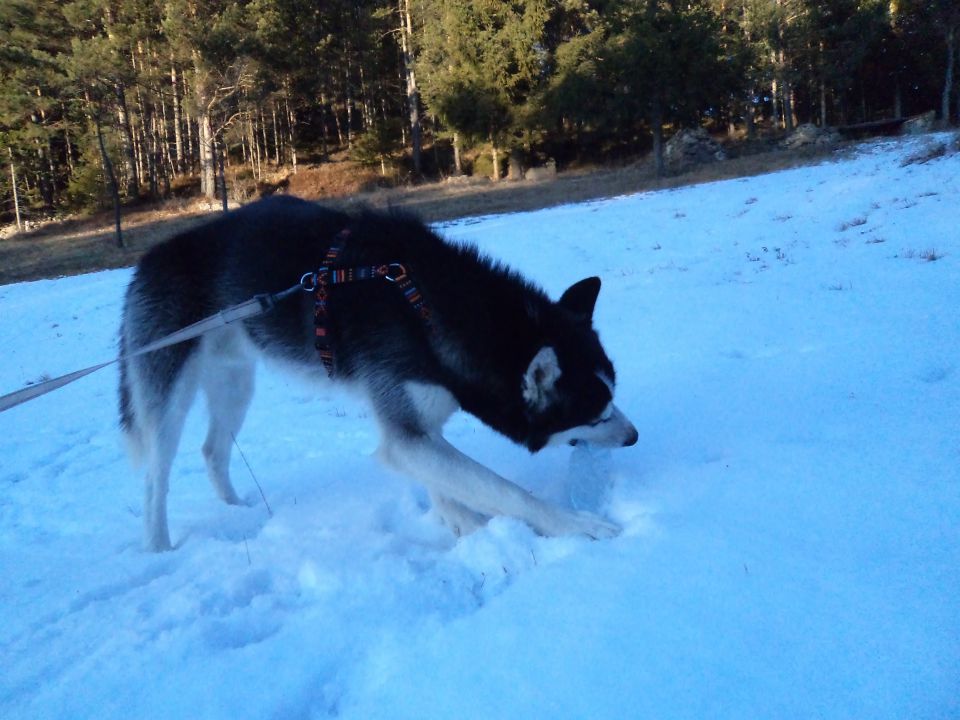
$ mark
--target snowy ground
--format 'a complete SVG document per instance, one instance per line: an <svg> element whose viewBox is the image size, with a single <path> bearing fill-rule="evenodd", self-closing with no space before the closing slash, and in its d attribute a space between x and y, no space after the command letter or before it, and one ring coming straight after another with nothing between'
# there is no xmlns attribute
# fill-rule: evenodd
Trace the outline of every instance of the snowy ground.
<svg viewBox="0 0 960 720"><path fill-rule="evenodd" d="M17 718L799 718L957 718L960 712L960 154L902 165L902 159L949 135L864 145L853 159L764 176L529 213L476 219L441 228L520 268L554 295L588 273L604 278L596 321L619 374L618 403L641 430L639 445L602 456L564 449L529 456L466 416L453 419L447 437L469 453L552 501L603 510L626 528L616 540L544 539L516 521L502 519L456 543L432 519L423 491L377 465L375 427L355 400L332 389L317 393L266 367L240 443L274 513L269 513L240 457L233 458L234 481L251 505L242 509L220 505L209 488L199 453L205 410L199 403L189 422L170 491L174 552L154 556L140 551L141 482L126 462L115 423L116 372L111 368L0 417L0 718ZM0 393L111 357L127 270L0 287Z"/></svg>

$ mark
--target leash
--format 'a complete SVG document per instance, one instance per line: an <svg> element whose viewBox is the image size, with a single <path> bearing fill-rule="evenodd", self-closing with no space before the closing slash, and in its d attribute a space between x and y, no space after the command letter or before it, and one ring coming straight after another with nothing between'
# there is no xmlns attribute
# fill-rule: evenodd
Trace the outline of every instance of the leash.
<svg viewBox="0 0 960 720"><path fill-rule="evenodd" d="M126 359L136 357L198 337L210 331L239 321L264 314L272 310L276 303L304 288L298 284L281 292L273 294L259 294L244 302L223 310L138 349L106 362L100 363L62 376L38 383L0 397L0 412L49 393L101 369Z"/></svg>
<svg viewBox="0 0 960 720"><path fill-rule="evenodd" d="M38 383L0 397L0 412L42 396L122 360L133 358L189 340L221 327L270 312L278 302L300 291L312 292L315 296L315 345L329 377L333 375L333 351L327 331L327 301L331 286L345 283L371 279L384 279L394 284L422 320L429 328L430 312L404 265L398 262L349 268L334 268L336 261L350 235L350 229L343 229L336 235L326 254L323 266L302 276L299 283L281 292L270 294L259 294L244 302L228 308L117 358Z"/></svg>

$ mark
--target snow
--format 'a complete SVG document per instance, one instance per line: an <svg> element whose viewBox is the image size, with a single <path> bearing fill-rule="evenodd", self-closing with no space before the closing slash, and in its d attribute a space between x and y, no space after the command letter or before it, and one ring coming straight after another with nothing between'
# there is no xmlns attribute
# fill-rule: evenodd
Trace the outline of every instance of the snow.
<svg viewBox="0 0 960 720"><path fill-rule="evenodd" d="M625 527L612 541L539 537L520 522L503 518L457 542L439 526L421 489L377 464L375 424L357 400L331 387L306 387L268 365L258 370L258 392L239 442L273 511L269 513L243 460L234 453L232 476L248 507L221 505L209 487L199 454L205 410L200 402L191 414L172 480L170 522L176 551L155 556L141 551L141 482L127 461L117 432L114 367L0 416L0 718L954 718L960 715L960 358L960 153L905 165L902 160L951 135L865 143L847 158L778 173L513 215L475 218L441 227L447 237L473 242L541 283L554 296L588 273L604 279L595 321L618 372L618 403L642 433L636 447L605 453L556 448L531 456L462 414L450 421L447 436L466 452L553 502L602 511ZM112 357L127 269L0 287L0 388L5 392Z"/></svg>

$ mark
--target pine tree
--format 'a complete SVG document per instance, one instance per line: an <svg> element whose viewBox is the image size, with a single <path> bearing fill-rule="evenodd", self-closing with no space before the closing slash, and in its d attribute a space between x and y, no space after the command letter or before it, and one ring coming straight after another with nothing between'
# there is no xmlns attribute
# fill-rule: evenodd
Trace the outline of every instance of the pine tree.
<svg viewBox="0 0 960 720"><path fill-rule="evenodd" d="M428 0L424 5L423 29L420 44L423 93L427 106L461 137L488 141L492 149L494 179L500 179L500 152L532 126L535 116L531 104L542 82L543 60L539 49L547 17L547 3L543 0L529 0L508 4L485 0L456 3Z"/></svg>
<svg viewBox="0 0 960 720"><path fill-rule="evenodd" d="M64 52L69 33L65 32L65 21L57 4L38 4L21 0L10 0L0 7L0 136L14 175L19 165L19 180L26 192L26 201L40 201L48 211L55 206L61 182L58 159L65 150L61 128L62 106L58 98L66 89L65 76L56 59ZM18 194L18 203L25 198Z"/></svg>

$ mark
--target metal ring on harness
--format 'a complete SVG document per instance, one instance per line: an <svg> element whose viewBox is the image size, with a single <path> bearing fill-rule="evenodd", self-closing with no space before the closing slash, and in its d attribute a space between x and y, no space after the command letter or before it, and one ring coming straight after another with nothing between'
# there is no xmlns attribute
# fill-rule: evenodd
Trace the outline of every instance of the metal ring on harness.
<svg viewBox="0 0 960 720"><path fill-rule="evenodd" d="M318 281L318 272L307 272L300 278L300 287L306 292L312 292L316 289Z"/></svg>
<svg viewBox="0 0 960 720"><path fill-rule="evenodd" d="M395 283L408 274L404 265L400 263L391 263L386 266L386 271L383 275L384 279L392 283Z"/></svg>

